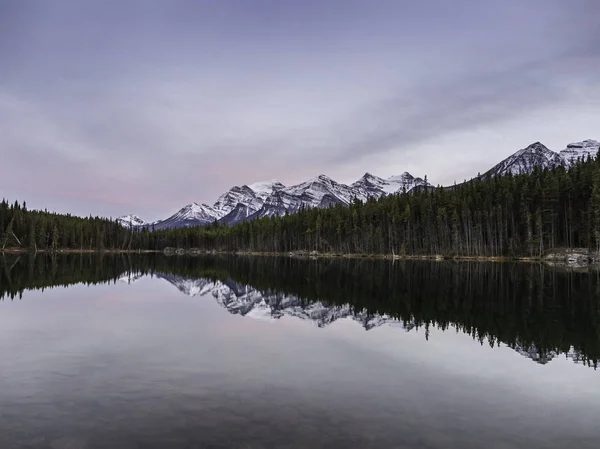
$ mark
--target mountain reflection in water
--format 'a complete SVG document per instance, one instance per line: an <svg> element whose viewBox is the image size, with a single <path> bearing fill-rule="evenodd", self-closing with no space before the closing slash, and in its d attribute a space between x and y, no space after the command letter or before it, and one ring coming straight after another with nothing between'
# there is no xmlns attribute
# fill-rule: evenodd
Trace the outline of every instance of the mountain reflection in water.
<svg viewBox="0 0 600 449"><path fill-rule="evenodd" d="M21 297L26 290L79 283L95 284L121 281L131 283L148 276L163 279L188 296L211 296L231 313L256 318L274 320L286 316L312 321L319 327L324 327L340 319L351 319L368 330L385 325L397 327L406 331L424 328L427 339L431 328L461 331L488 346L506 345L541 365L561 356L596 369L600 355L600 282L597 272L573 272L536 264L464 262L390 261L359 259L329 259L313 260L293 258L245 257L167 257L160 255L112 255L68 254L54 257L40 254L0 258L0 299Z"/></svg>

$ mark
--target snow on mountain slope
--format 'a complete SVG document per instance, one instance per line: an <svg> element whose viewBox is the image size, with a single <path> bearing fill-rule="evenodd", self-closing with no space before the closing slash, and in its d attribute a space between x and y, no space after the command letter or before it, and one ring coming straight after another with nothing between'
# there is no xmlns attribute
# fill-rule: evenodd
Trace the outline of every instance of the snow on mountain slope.
<svg viewBox="0 0 600 449"><path fill-rule="evenodd" d="M534 167L538 166L542 168L554 168L563 164L563 160L559 154L549 149L539 142L535 142L527 147L518 151L495 166L483 175L483 177L496 176L501 176L509 173L515 175L523 173L528 173L532 171Z"/></svg>
<svg viewBox="0 0 600 449"><path fill-rule="evenodd" d="M404 172L403 174L384 179L373 175L369 173L365 173L365 175L351 185L354 190L360 192L359 198L364 199L372 197L377 199L390 194L399 193L404 190L409 191L417 186L429 185L423 179L413 177L409 172Z"/></svg>
<svg viewBox="0 0 600 449"><path fill-rule="evenodd" d="M250 206L240 203L238 203L236 207L223 217L219 219L219 223L230 225L246 220L252 215L258 211Z"/></svg>
<svg viewBox="0 0 600 449"><path fill-rule="evenodd" d="M214 208L205 204L192 203L192 204L186 206L170 217L166 219L152 223L152 227L155 229L166 229L178 227L185 227L203 225L209 224L213 222L217 219L218 213Z"/></svg>
<svg viewBox="0 0 600 449"><path fill-rule="evenodd" d="M276 191L283 189L284 185L275 180L270 181L258 182L249 185L235 186L219 197L213 207L217 213L217 218L221 220L241 205L247 211L246 216L257 211L263 206L265 199ZM238 210L235 216L244 216ZM231 217L223 221L228 222L232 221Z"/></svg>
<svg viewBox="0 0 600 449"><path fill-rule="evenodd" d="M136 215L126 215L116 219L116 221L120 224L125 227L136 227L143 226L147 223L145 221Z"/></svg>
<svg viewBox="0 0 600 449"><path fill-rule="evenodd" d="M600 142L588 139L581 142L577 142L569 144L566 149L562 150L559 154L567 167L572 165L579 160L583 159L587 159L588 156L595 158L600 148Z"/></svg>
<svg viewBox="0 0 600 449"><path fill-rule="evenodd" d="M338 183L327 176L323 174L302 183L281 190L293 197L300 198L305 204L315 207L319 206L324 196L329 195L339 200L340 203L349 204L356 195L349 186Z"/></svg>
<svg viewBox="0 0 600 449"><path fill-rule="evenodd" d="M305 182L278 190L265 199L263 207L256 213L247 218L252 219L267 216L282 215L287 211L291 213L298 211L301 207L312 208L316 207L325 208L331 205L340 204L348 205L356 197L363 200L367 198L361 191L350 186L338 183L325 175L320 175Z"/></svg>
<svg viewBox="0 0 600 449"><path fill-rule="evenodd" d="M269 195L278 190L285 188L285 186L281 183L276 180L272 180L268 181L256 182L247 186L256 194L256 196L264 201Z"/></svg>

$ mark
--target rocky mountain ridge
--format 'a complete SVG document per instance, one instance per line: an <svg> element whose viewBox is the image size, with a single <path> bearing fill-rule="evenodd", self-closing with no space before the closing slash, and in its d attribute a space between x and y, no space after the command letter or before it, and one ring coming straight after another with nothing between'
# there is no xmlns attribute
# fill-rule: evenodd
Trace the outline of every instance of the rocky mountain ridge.
<svg viewBox="0 0 600 449"><path fill-rule="evenodd" d="M151 223L147 223L137 216L127 215L116 220L125 226L146 227L156 230L190 226L206 225L216 221L230 225L243 221L267 216L282 215L286 212L293 213L303 207L310 208L318 207L322 208L337 204L349 205L355 198L365 201L369 198L377 198L404 190L408 191L417 186L429 185L422 179L413 177L408 172L385 179L367 173L351 185L340 184L324 174L299 184L287 187L275 180L234 187L221 195L213 205L193 203L186 206L168 218Z"/></svg>

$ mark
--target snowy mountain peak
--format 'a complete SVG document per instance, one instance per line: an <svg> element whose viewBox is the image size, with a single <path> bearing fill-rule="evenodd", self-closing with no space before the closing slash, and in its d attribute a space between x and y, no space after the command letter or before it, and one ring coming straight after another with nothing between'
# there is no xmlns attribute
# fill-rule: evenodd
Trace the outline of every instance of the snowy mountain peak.
<svg viewBox="0 0 600 449"><path fill-rule="evenodd" d="M522 149L516 152L514 156L527 154L532 153L547 155L556 154L541 143L542 142L537 141Z"/></svg>
<svg viewBox="0 0 600 449"><path fill-rule="evenodd" d="M409 172L404 172L403 174L392 176L386 179L371 175L367 173L352 185L352 187L359 190L362 194L362 196L368 197L379 198L386 195L402 192L404 190L408 191L417 186L422 186L427 184L422 178L414 178Z"/></svg>
<svg viewBox="0 0 600 449"><path fill-rule="evenodd" d="M567 148L559 153L565 164L568 168L570 166L578 160L583 159L587 159L588 156L595 157L600 149L600 142L590 139L579 142L572 143L567 145Z"/></svg>
<svg viewBox="0 0 600 449"><path fill-rule="evenodd" d="M180 220L199 221L214 221L216 214L214 208L206 204L200 204L196 202L189 204L181 209L175 214L173 216Z"/></svg>
<svg viewBox="0 0 600 449"><path fill-rule="evenodd" d="M274 179L273 180L267 181L256 182L249 185L248 186L257 196L261 197L271 195L274 191L279 190L286 187L281 183Z"/></svg>
<svg viewBox="0 0 600 449"><path fill-rule="evenodd" d="M567 145L567 148L596 148L600 147L600 142L590 139L588 139L581 142L577 142L573 143Z"/></svg>
<svg viewBox="0 0 600 449"><path fill-rule="evenodd" d="M259 210L264 204L266 199L271 196L276 192L285 188L283 184L273 179L273 180L257 182L247 185L233 187L227 192L221 195L213 207L216 212L216 216L222 223L231 224L244 220Z"/></svg>
<svg viewBox="0 0 600 449"><path fill-rule="evenodd" d="M199 215L203 214L207 212L212 212L214 209L210 206L205 204L201 204L194 202L182 208L178 213L187 218L194 218Z"/></svg>
<svg viewBox="0 0 600 449"><path fill-rule="evenodd" d="M333 179L326 175L322 174L321 174L316 177L313 178L308 181L310 183L322 183L333 184L337 184Z"/></svg>
<svg viewBox="0 0 600 449"><path fill-rule="evenodd" d="M125 227L130 227L143 226L147 224L145 221L136 215L126 215L116 219L116 221L120 224Z"/></svg>
<svg viewBox="0 0 600 449"><path fill-rule="evenodd" d="M182 208L177 212L165 220L160 220L156 222L152 223L152 227L157 230L174 228L179 227L185 227L206 225L215 221L217 216L217 211L209 205L196 203L194 202Z"/></svg>
<svg viewBox="0 0 600 449"><path fill-rule="evenodd" d="M540 142L535 142L528 146L518 151L495 166L483 175L483 177L496 176L502 176L510 173L514 175L531 172L535 167L546 168L554 168L564 164L563 159L559 154L549 149Z"/></svg>
<svg viewBox="0 0 600 449"><path fill-rule="evenodd" d="M395 175L388 178L387 177L387 181L393 182L402 181L402 182L411 181L415 179L410 173L406 172L405 172L400 175Z"/></svg>

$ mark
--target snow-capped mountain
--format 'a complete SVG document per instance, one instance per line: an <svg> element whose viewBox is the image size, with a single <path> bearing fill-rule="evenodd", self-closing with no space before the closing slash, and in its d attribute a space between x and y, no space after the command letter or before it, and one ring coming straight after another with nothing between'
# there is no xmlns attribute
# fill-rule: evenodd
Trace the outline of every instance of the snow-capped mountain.
<svg viewBox="0 0 600 449"><path fill-rule="evenodd" d="M600 148L600 142L588 139L581 142L577 142L569 144L566 149L563 150L559 153L565 164L568 167L572 165L579 160L585 159L589 156L595 158Z"/></svg>
<svg viewBox="0 0 600 449"><path fill-rule="evenodd" d="M563 160L559 154L549 149L540 142L535 142L527 147L518 151L495 166L483 175L483 177L498 176L509 174L509 173L514 175L531 172L537 166L543 168L554 168L563 164Z"/></svg>
<svg viewBox="0 0 600 449"><path fill-rule="evenodd" d="M284 188L276 191L265 199L263 206L254 214L249 217L251 219L267 216L282 215L287 211L291 213L298 211L302 206L309 208L319 207L324 208L336 204L349 204L353 198L359 195L359 192L354 191L350 186L338 183L325 175L320 175L316 177L300 184Z"/></svg>
<svg viewBox="0 0 600 449"><path fill-rule="evenodd" d="M218 214L213 207L205 204L192 203L184 207L169 218L152 223L150 226L157 230L162 229L166 229L178 227L203 226L214 222Z"/></svg>
<svg viewBox="0 0 600 449"><path fill-rule="evenodd" d="M549 149L540 142L536 142L523 149L518 151L501 162L485 173L482 177L497 176L508 174L513 174L530 173L536 167L546 168L551 169L560 166L568 168L579 160L587 158L588 156L595 157L600 149L600 142L593 140L583 140L585 141L568 144L566 149L556 152Z"/></svg>
<svg viewBox="0 0 600 449"><path fill-rule="evenodd" d="M138 227L143 226L147 224L144 220L139 217L135 215L128 215L117 218L116 220L118 223L125 227Z"/></svg>
<svg viewBox="0 0 600 449"><path fill-rule="evenodd" d="M369 173L365 173L360 179L353 183L351 187L356 191L360 192L359 198L364 199L371 197L378 198L391 194L405 191L409 191L415 187L419 186L423 186L427 184L423 179L413 177L409 172L404 172L403 174L384 179L373 175Z"/></svg>
<svg viewBox="0 0 600 449"><path fill-rule="evenodd" d="M231 189L220 197L215 204L215 209L222 215L218 218L221 223L230 225L247 219L263 207L265 200L276 192L286 187L275 179L270 181L258 182L240 187L236 186Z"/></svg>
<svg viewBox="0 0 600 449"><path fill-rule="evenodd" d="M259 182L248 185L239 186L235 186L219 197L213 207L217 212L219 219L225 217L240 205L245 206L251 213L255 212L261 208L265 200L276 191L283 189L284 185L275 180L270 181Z"/></svg>

